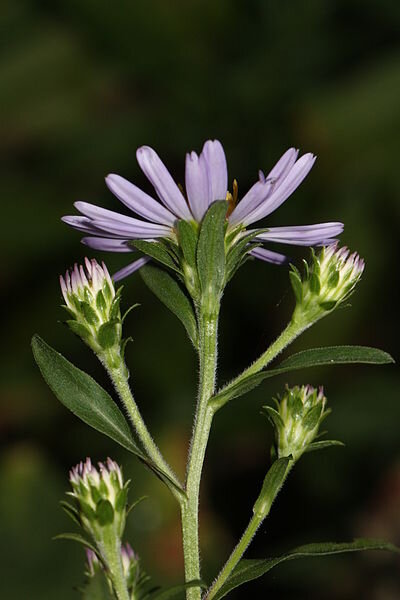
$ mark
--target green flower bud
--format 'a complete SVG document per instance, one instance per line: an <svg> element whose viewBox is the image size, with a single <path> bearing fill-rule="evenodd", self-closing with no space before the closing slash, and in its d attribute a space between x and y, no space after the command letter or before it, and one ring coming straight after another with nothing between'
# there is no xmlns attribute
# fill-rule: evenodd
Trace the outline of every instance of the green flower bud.
<svg viewBox="0 0 400 600"><path fill-rule="evenodd" d="M353 292L362 275L365 265L364 260L355 252L351 254L346 247L339 249L337 243L323 248L317 256L312 250L312 265L305 264L305 274L303 279L298 270L292 265L290 277L296 300L296 306L293 316L293 321L308 325L323 317L349 298Z"/></svg>
<svg viewBox="0 0 400 600"><path fill-rule="evenodd" d="M275 400L276 404L276 409L266 406L264 409L275 430L276 444L275 448L278 458L292 456L295 461L299 459L302 454L317 436L320 424L329 413L325 408L327 401L322 386L317 390L307 384L306 386L287 388L282 399Z"/></svg>
<svg viewBox="0 0 400 600"><path fill-rule="evenodd" d="M121 538L125 526L128 483L124 484L120 467L112 459L107 459L106 464L98 463L99 468L94 467L89 458L83 463L83 461L70 471L70 481L73 491L69 494L76 498L78 504L80 520L83 527L92 537L97 544L101 544L106 529L112 530L116 538Z"/></svg>
<svg viewBox="0 0 400 600"><path fill-rule="evenodd" d="M121 287L116 293L112 280L104 263L100 266L95 259L91 260L85 258L85 268L76 264L72 270L66 272L65 277L60 276L60 284L65 303L65 307L73 318L66 322L71 330L76 334L99 355L111 358L111 363L119 362L120 358L121 339L122 331L121 317L119 305Z"/></svg>

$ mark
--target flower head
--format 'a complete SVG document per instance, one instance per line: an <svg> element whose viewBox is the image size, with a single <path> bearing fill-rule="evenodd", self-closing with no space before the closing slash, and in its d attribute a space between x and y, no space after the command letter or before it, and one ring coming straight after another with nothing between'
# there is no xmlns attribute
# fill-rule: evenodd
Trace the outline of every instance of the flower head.
<svg viewBox="0 0 400 600"><path fill-rule="evenodd" d="M89 532L96 542L102 539L102 530L106 527L112 527L117 537L121 537L125 524L128 483L124 484L121 470L117 463L109 458L105 463L99 462L97 469L88 457L85 462L80 463L70 471L70 481L72 489L71 495L77 500L81 522L84 529Z"/></svg>
<svg viewBox="0 0 400 600"><path fill-rule="evenodd" d="M248 226L268 216L283 204L307 176L315 161L315 157L310 152L298 158L298 151L290 147L267 175L260 171L258 180L237 204L237 186L235 182L232 195L228 190L228 177L225 153L220 142L208 140L199 156L194 152L187 154L185 174L186 198L155 151L146 145L137 150L137 159L140 167L155 189L158 200L153 198L119 175L113 174L107 176L106 183L111 192L131 211L141 218L128 216L80 201L74 204L82 216L65 216L63 221L88 235L81 241L93 249L117 252L131 252L135 250L135 241L165 239L178 245L176 224L179 220L200 223L211 204L219 200L228 200L227 215L227 234L237 243L246 235L250 233L254 243L247 245L248 252L255 257L278 265L286 262L286 256L259 246L266 242L273 242L309 246L328 244L344 230L342 223L334 222L302 226L276 227L266 229L245 231ZM144 257L133 262L114 275L115 280L122 279L144 265L150 258Z"/></svg>
<svg viewBox="0 0 400 600"><path fill-rule="evenodd" d="M276 453L279 458L290 456L296 461L310 445L318 434L320 423L330 413L326 410L326 400L322 386L318 390L306 384L306 386L287 388L282 398L275 401L276 409L266 406L264 410L275 429Z"/></svg>
<svg viewBox="0 0 400 600"><path fill-rule="evenodd" d="M312 253L312 262L310 266L306 263L305 275L303 279L297 269L293 265L290 275L297 302L293 318L311 323L317 320L335 308L350 297L361 277L366 265L356 252L351 253L346 247L339 248L337 243L321 249L318 255Z"/></svg>
<svg viewBox="0 0 400 600"><path fill-rule="evenodd" d="M85 258L85 266L75 264L74 268L66 272L64 277L60 275L60 284L66 307L72 318L67 322L70 328L78 335L97 353L115 350L114 354L118 355L121 344L121 318L119 306L120 298L120 289L116 292L111 278L105 264L99 265L95 259L90 260Z"/></svg>

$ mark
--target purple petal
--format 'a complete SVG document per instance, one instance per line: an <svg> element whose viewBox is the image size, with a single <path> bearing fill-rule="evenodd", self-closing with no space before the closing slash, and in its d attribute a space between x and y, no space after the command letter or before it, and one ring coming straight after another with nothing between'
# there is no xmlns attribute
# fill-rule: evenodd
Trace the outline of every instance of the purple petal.
<svg viewBox="0 0 400 600"><path fill-rule="evenodd" d="M197 222L201 222L202 219L209 206L211 199L211 187L208 175L208 169L206 160L203 153L199 158L195 152L186 155L186 161L185 178L186 190L190 207L193 214Z"/></svg>
<svg viewBox="0 0 400 600"><path fill-rule="evenodd" d="M324 245L328 243L332 243L334 238L342 233L344 225L338 222L330 222L311 225L301 226L275 227L271 228L266 232L260 233L256 239L269 242L275 242L296 245L303 245L307 246L318 245Z"/></svg>
<svg viewBox="0 0 400 600"><path fill-rule="evenodd" d="M133 251L132 247L128 246L129 240L95 237L85 237L80 240L85 245L93 249L97 250L115 252L119 252L124 253Z"/></svg>
<svg viewBox="0 0 400 600"><path fill-rule="evenodd" d="M77 230L82 232L97 235L101 232L94 227L92 222L90 218L73 215L71 216L65 216L61 218L63 222Z"/></svg>
<svg viewBox="0 0 400 600"><path fill-rule="evenodd" d="M155 189L159 197L165 206L179 218L187 220L191 220L192 216L184 198L180 190L167 169L155 151L151 148L147 146L143 146L137 150L136 154L139 165Z"/></svg>
<svg viewBox="0 0 400 600"><path fill-rule="evenodd" d="M105 220L116 223L121 223L140 224L145 222L126 215L97 206L86 202L79 201L74 203L75 208L80 212L86 217L93 221L98 219ZM148 225L152 225L150 222Z"/></svg>
<svg viewBox="0 0 400 600"><path fill-rule="evenodd" d="M148 257L143 257L133 262L116 272L112 277L115 282L120 280L130 275L143 266L151 259Z"/></svg>
<svg viewBox="0 0 400 600"><path fill-rule="evenodd" d="M211 196L210 203L219 200L225 200L227 193L227 185L228 179L227 166L225 154L221 143L217 140L212 141L208 140L203 147L202 154L207 162L208 170L208 175L211 187Z"/></svg>
<svg viewBox="0 0 400 600"><path fill-rule="evenodd" d="M298 150L291 148L286 151L278 161L273 168L269 173L266 178L269 179L275 179L276 183L283 180L289 172L294 165L297 159L298 154Z"/></svg>
<svg viewBox="0 0 400 600"><path fill-rule="evenodd" d="M264 178L255 183L237 205L229 217L229 223L233 226L243 222L244 219L266 199L271 189L271 183Z"/></svg>
<svg viewBox="0 0 400 600"><path fill-rule="evenodd" d="M131 219L132 223L128 222L118 222L110 220L97 219L92 221L93 224L97 229L124 239L148 239L162 237L171 237L171 229L165 226L141 221L135 219Z"/></svg>
<svg viewBox="0 0 400 600"><path fill-rule="evenodd" d="M286 256L263 248L254 248L249 254L257 258L270 263L281 265L287 263L288 259Z"/></svg>
<svg viewBox="0 0 400 600"><path fill-rule="evenodd" d="M167 225L173 225L177 217L155 200L132 183L120 176L115 174L111 174L106 177L106 184L112 193L124 204L131 210L146 219L152 222Z"/></svg>
<svg viewBox="0 0 400 600"><path fill-rule="evenodd" d="M311 169L315 161L315 157L309 153L304 155L296 162L282 182L268 197L265 202L260 205L244 219L243 224L247 225L261 219L275 211L294 191L299 186Z"/></svg>

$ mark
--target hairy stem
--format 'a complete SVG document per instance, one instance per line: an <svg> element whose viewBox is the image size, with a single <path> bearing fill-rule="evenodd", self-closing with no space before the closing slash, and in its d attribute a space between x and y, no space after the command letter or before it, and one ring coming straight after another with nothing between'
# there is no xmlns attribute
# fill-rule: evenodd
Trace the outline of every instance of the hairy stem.
<svg viewBox="0 0 400 600"><path fill-rule="evenodd" d="M185 577L187 582L200 579L200 562L198 529L199 525L198 516L200 483L205 454L213 417L213 410L209 407L208 402L215 390L215 382L217 355L217 344L218 310L213 314L205 314L200 311L199 318L199 350L200 376L199 393L193 432L188 461L186 484L187 501L182 504L182 525L185 568ZM200 586L187 589L187 600L199 600L201 596Z"/></svg>
<svg viewBox="0 0 400 600"><path fill-rule="evenodd" d="M162 455L158 447L151 436L143 419L136 403L129 385L125 367L122 365L116 368L106 366L108 372L116 390L128 414L141 443L147 454L159 469L168 475L178 488L183 488L175 474ZM183 496L177 489L174 492L172 487L171 490L180 502Z"/></svg>
<svg viewBox="0 0 400 600"><path fill-rule="evenodd" d="M105 534L102 545L103 546L102 550L105 558L115 594L118 600L130 600L125 577L123 571L121 555L121 545L120 540L116 537L114 533L110 535Z"/></svg>

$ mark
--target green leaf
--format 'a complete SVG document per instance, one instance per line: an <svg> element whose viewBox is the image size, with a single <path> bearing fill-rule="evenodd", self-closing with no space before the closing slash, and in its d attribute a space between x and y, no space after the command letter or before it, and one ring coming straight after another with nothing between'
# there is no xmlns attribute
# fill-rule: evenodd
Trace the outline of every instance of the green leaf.
<svg viewBox="0 0 400 600"><path fill-rule="evenodd" d="M83 421L95 429L109 437L130 451L147 461L147 457L141 451L134 440L129 426L124 416L108 393L90 376L76 367L35 334L32 340L32 347L34 356L44 379L60 402Z"/></svg>
<svg viewBox="0 0 400 600"><path fill-rule="evenodd" d="M335 543L331 542L310 544L299 547L279 557L270 559L242 559L232 573L229 578L215 595L209 595L210 599L219 600L224 597L231 591L244 583L251 581L260 577L282 562L299 558L303 558L369 550L381 550L399 553L400 551L397 547L390 543L381 540L357 539L349 543Z"/></svg>
<svg viewBox="0 0 400 600"><path fill-rule="evenodd" d="M134 454L150 468L167 485L182 492L181 488L163 471L158 468L142 451L135 442L128 424L124 416L108 393L90 376L76 367L42 340L39 336L35 335L32 339L32 347L34 356L44 379L60 402L83 421L95 429L109 437Z"/></svg>
<svg viewBox="0 0 400 600"><path fill-rule="evenodd" d="M169 600L177 597L182 598L182 592L190 588L195 587L200 587L204 589L206 587L204 583L200 580L193 580L193 581L175 586L165 589L158 590L150 596L151 600Z"/></svg>
<svg viewBox="0 0 400 600"><path fill-rule="evenodd" d="M305 452L309 452L324 449L329 447L336 446L344 447L345 445L344 443L338 440L321 440L319 441L313 442L309 444L305 451Z"/></svg>
<svg viewBox="0 0 400 600"><path fill-rule="evenodd" d="M149 256L158 262L179 273L181 273L179 268L162 242L151 242L143 240L135 240L134 245L138 250Z"/></svg>
<svg viewBox="0 0 400 600"><path fill-rule="evenodd" d="M205 215L201 226L197 248L197 265L200 282L203 293L211 293L211 295L221 290L224 282L225 274L225 240L224 242L226 215L228 206L226 201L218 201L211 204Z"/></svg>
<svg viewBox="0 0 400 600"><path fill-rule="evenodd" d="M195 347L197 347L197 324L192 305L190 301L176 281L165 271L153 265L148 265L139 270L144 281L149 288L180 320L184 326L190 339Z"/></svg>
<svg viewBox="0 0 400 600"><path fill-rule="evenodd" d="M387 353L379 349L360 346L334 346L330 347L316 348L303 351L293 355L281 363L278 368L262 371L259 373L245 377L237 383L229 384L220 390L209 403L216 411L230 400L234 398L242 395L256 387L265 379L270 378L288 372L316 366L325 366L339 364L387 364L394 363L393 358Z"/></svg>
<svg viewBox="0 0 400 600"><path fill-rule="evenodd" d="M51 539L56 540L65 540L74 541L79 543L83 545L87 548L92 550L93 552L97 553L97 551L95 547L92 543L79 534L75 533L65 533L61 534L58 534Z"/></svg>
<svg viewBox="0 0 400 600"><path fill-rule="evenodd" d="M261 491L253 508L253 513L258 514L267 515L286 478L289 464L293 458L290 457L284 457L276 460L270 468L264 480Z"/></svg>
<svg viewBox="0 0 400 600"><path fill-rule="evenodd" d="M184 258L191 268L196 268L196 254L197 242L198 238L197 233L191 223L184 220L180 220L177 225L178 233L179 244L183 252Z"/></svg>

